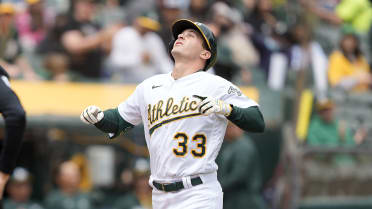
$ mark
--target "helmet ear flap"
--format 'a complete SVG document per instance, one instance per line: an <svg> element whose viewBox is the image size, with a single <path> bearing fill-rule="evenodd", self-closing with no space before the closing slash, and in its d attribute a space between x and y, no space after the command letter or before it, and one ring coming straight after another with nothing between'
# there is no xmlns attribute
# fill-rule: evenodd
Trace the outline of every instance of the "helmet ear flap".
<svg viewBox="0 0 372 209"><path fill-rule="evenodd" d="M168 48L168 52L173 62L175 61L171 53L172 50L175 42L177 40L173 39L169 42Z"/></svg>

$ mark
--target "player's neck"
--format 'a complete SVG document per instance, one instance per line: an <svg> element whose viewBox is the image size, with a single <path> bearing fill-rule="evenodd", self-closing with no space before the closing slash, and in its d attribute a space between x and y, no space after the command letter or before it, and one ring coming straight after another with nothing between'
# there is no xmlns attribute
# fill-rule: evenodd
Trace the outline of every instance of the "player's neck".
<svg viewBox="0 0 372 209"><path fill-rule="evenodd" d="M172 76L175 80L179 79L183 77L199 71L199 70L203 68L197 63L196 63L176 62L173 69L171 76L172 74Z"/></svg>

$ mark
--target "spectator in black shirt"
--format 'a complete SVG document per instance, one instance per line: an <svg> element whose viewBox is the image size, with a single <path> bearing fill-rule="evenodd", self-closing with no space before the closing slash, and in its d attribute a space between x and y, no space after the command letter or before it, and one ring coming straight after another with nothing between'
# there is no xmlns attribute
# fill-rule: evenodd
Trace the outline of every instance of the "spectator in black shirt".
<svg viewBox="0 0 372 209"><path fill-rule="evenodd" d="M102 46L107 40L111 38L118 28L112 27L100 31L100 27L92 21L95 11L95 4L94 0L73 0L73 12L69 17L62 33L61 39L62 45L66 52L68 53L71 70L78 73L87 78L94 79L98 79L101 75L101 66L103 55Z"/></svg>

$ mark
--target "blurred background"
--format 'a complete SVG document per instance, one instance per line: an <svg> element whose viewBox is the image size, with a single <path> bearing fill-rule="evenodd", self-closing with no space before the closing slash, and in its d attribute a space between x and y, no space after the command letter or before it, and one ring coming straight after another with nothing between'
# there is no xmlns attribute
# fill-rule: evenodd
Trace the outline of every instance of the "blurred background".
<svg viewBox="0 0 372 209"><path fill-rule="evenodd" d="M148 154L143 133L143 127L138 127L112 141L94 128L79 121L80 112L87 106L94 104L104 109L115 107L129 96L139 82L155 74L170 72L173 64L168 53L168 44L171 39L170 27L175 20L185 18L206 23L218 38L218 61L210 72L223 77L238 85L246 95L258 102L264 115L267 127L264 134L248 134L229 124L224 144L217 160L219 167L219 179L224 190L224 209L260 208L277 209L326 209L330 208L345 209L372 208L372 95L371 90L372 78L370 68L372 61L372 0L131 0L3 0L0 6L0 63L10 74L13 88L20 97L28 115L27 129L21 154L6 191L5 208L86 209L151 209L151 190L147 183L149 172ZM0 126L0 139L4 132L2 120Z"/></svg>

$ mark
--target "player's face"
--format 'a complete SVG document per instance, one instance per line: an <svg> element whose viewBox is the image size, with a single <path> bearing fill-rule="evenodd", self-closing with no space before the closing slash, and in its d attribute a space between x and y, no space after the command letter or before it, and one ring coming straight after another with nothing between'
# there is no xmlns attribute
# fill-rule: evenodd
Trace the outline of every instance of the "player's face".
<svg viewBox="0 0 372 209"><path fill-rule="evenodd" d="M189 60L201 59L205 59L206 60L210 58L210 52L203 47L203 41L204 43L202 36L196 31L192 29L186 29L180 34L179 34L177 39L174 44L172 51L172 55L176 57L180 56Z"/></svg>

